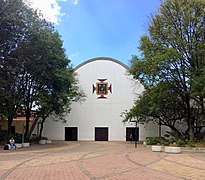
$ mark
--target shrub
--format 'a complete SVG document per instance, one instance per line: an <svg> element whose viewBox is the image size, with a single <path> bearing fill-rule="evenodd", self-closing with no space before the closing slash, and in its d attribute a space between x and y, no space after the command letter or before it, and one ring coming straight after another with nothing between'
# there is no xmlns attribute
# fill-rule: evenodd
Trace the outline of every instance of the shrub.
<svg viewBox="0 0 205 180"><path fill-rule="evenodd" d="M169 141L169 143L172 143L178 140L179 139L178 134L174 131L167 131L165 135L164 134L165 139Z"/></svg>
<svg viewBox="0 0 205 180"><path fill-rule="evenodd" d="M190 140L186 143L191 147L196 147L195 142L194 140Z"/></svg>
<svg viewBox="0 0 205 180"><path fill-rule="evenodd" d="M184 147L186 145L186 141L182 140L183 139L178 139L178 141L176 143L178 147Z"/></svg>
<svg viewBox="0 0 205 180"><path fill-rule="evenodd" d="M4 144L2 143L4 142L6 135L6 131L0 131L0 143Z"/></svg>
<svg viewBox="0 0 205 180"><path fill-rule="evenodd" d="M16 133L14 137L15 143L22 143L22 134L20 134Z"/></svg>
<svg viewBox="0 0 205 180"><path fill-rule="evenodd" d="M146 137L146 144L149 145L155 145L160 143L160 137Z"/></svg>
<svg viewBox="0 0 205 180"><path fill-rule="evenodd" d="M42 137L39 139L44 140L48 140L48 138L46 137Z"/></svg>
<svg viewBox="0 0 205 180"><path fill-rule="evenodd" d="M164 139L166 138L162 139L161 144L164 144L162 145L167 146L171 144L170 140L168 139Z"/></svg>
<svg viewBox="0 0 205 180"><path fill-rule="evenodd" d="M36 134L32 134L32 135L29 140L30 144L31 143L37 144L39 140L39 138Z"/></svg>

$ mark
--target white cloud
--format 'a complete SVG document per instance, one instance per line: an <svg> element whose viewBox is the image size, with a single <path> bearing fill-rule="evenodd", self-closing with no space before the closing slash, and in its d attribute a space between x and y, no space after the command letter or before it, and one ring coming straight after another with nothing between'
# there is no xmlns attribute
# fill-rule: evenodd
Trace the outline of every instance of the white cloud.
<svg viewBox="0 0 205 180"><path fill-rule="evenodd" d="M79 55L81 53L79 52L75 52L69 55L70 60L71 59Z"/></svg>
<svg viewBox="0 0 205 180"><path fill-rule="evenodd" d="M64 14L60 12L61 8L59 4L60 1L62 1L66 2L68 0L25 0L23 1L30 5L29 6L36 10L37 8L43 15L43 16L46 20L51 22L57 24L60 22L61 18ZM74 0L76 4L78 4L78 0Z"/></svg>
<svg viewBox="0 0 205 180"><path fill-rule="evenodd" d="M73 4L76 5L78 4L79 0L73 0Z"/></svg>

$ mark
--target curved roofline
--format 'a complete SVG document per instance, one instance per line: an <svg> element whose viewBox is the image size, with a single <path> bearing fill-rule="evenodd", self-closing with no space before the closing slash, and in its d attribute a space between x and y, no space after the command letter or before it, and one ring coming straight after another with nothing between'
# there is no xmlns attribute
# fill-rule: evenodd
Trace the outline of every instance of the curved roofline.
<svg viewBox="0 0 205 180"><path fill-rule="evenodd" d="M114 62L124 67L124 68L128 70L130 68L128 66L118 60L114 59L115 58L105 57L95 57L97 58L93 58L86 61L80 64L74 68L74 72L75 71L81 67L89 63L100 60L106 60Z"/></svg>

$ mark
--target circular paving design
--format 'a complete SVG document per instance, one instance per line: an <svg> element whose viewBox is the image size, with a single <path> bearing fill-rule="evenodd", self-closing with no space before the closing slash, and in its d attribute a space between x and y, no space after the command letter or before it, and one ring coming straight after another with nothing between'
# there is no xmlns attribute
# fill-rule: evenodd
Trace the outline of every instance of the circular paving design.
<svg viewBox="0 0 205 180"><path fill-rule="evenodd" d="M152 152L151 149L147 148L140 144L136 149L133 143L127 142L73 142L55 141L51 144L45 145L31 145L31 147L27 148L18 149L14 151L8 150L9 151L0 150L0 180L85 180L90 179L101 180L129 180L143 180L147 179L151 180L156 179L176 180L183 179L190 180L188 179L205 180L205 153L195 153L169 154L162 152Z"/></svg>

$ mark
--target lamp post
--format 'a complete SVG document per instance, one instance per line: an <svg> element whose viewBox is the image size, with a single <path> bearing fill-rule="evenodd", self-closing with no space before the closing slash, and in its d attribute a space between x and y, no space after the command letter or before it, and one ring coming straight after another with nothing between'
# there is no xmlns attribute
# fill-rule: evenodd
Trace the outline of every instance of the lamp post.
<svg viewBox="0 0 205 180"><path fill-rule="evenodd" d="M136 120L131 121L129 122L134 122L135 124L135 149L137 146L137 122L139 121Z"/></svg>

